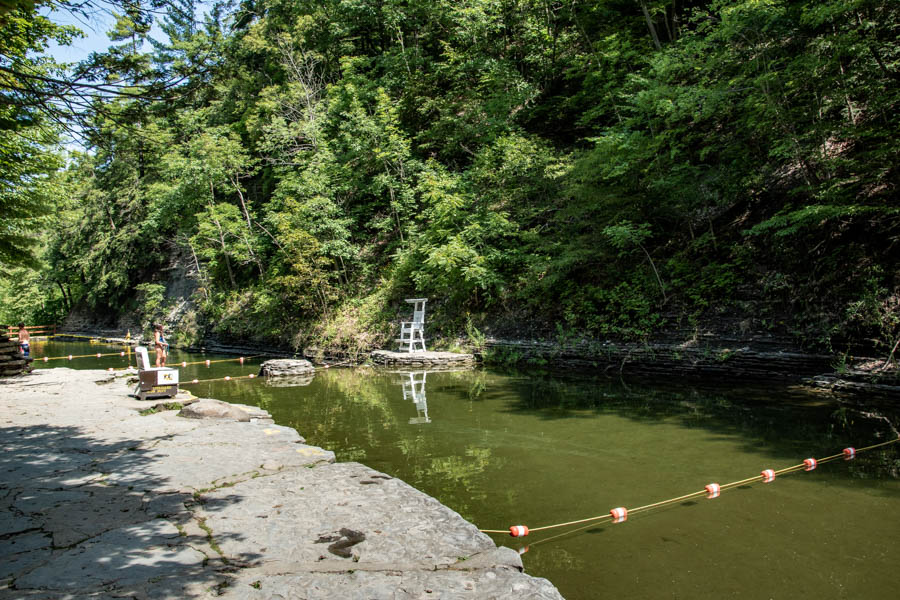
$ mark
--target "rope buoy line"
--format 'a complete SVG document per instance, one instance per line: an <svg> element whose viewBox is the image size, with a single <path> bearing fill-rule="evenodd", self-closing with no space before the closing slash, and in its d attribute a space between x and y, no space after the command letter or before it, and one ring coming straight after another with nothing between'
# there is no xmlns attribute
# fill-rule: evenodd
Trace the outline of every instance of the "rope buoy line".
<svg viewBox="0 0 900 600"><path fill-rule="evenodd" d="M247 361L262 355L254 355L254 356L212 360L207 360L175 363L171 366L175 367L179 366L184 367L191 365L204 364L208 366L215 363L230 362L237 361L243 364ZM46 362L53 360L72 360L78 358L85 358L94 357L98 358L110 356L126 356L126 351L112 353L101 353L81 355L69 355L53 357L41 357L40 360ZM126 367L110 368L107 370L122 370L132 368L132 366Z"/></svg>
<svg viewBox="0 0 900 600"><path fill-rule="evenodd" d="M623 507L614 508L605 514L578 520L532 528L522 525L515 525L506 530L488 529L478 529L484 533L497 533L508 534L514 537L521 537L526 536L530 533L574 525L589 523L585 528L607 520L617 523L627 520L628 515L668 505L699 496L704 495L711 499L718 497L722 491L730 489L756 481L771 482L779 475L801 470L809 471L813 470L819 465L841 458L848 460L855 458L858 453L900 442L900 437L894 439L862 448L845 448L841 453L819 459L809 458L802 463L777 470L769 469L764 470L758 475L738 481L724 484L711 483L701 490L677 497L630 509ZM555 536L542 541L553 539L560 536Z"/></svg>
<svg viewBox="0 0 900 600"><path fill-rule="evenodd" d="M242 376L227 376L219 378L215 378L199 380L200 379L194 379L190 381L184 381L179 384L181 385L196 384L205 382L218 381L222 380L227 381L243 379L252 379L257 377L257 375L253 374Z"/></svg>
<svg viewBox="0 0 900 600"><path fill-rule="evenodd" d="M124 342L108 341L104 338L100 338L96 336L89 336L73 334L62 333L45 336L37 335L40 337L46 337L47 339L54 338L74 338L85 339L108 345L130 346L134 346L136 342L128 343Z"/></svg>
<svg viewBox="0 0 900 600"><path fill-rule="evenodd" d="M51 360L60 360L64 359L71 360L77 358L95 357L98 358L108 356L126 356L125 350L120 352L110 353L100 353L81 355L69 355L53 357L43 357L40 359L44 362L47 362Z"/></svg>
<svg viewBox="0 0 900 600"><path fill-rule="evenodd" d="M125 356L127 351L122 351L113 353L100 353L81 355L70 355L54 357L42 357L43 362L47 362L50 360L59 360L64 359L71 360L76 358L116 356ZM236 360L242 364L247 360L259 357L263 355L253 355L248 357L243 356L233 359L228 359L208 360L176 363L174 366L179 366L184 367L197 364L205 364L208 366L213 363L228 362ZM94 336L86 336L71 334L56 334L48 337L70 337L95 340L107 345L115 345L133 347L133 344L128 344L117 342L105 341ZM130 354L134 351L130 349L127 353ZM125 369L129 367L123 367L120 369Z"/></svg>
<svg viewBox="0 0 900 600"><path fill-rule="evenodd" d="M242 365L245 361L262 356L260 355L255 355L248 357L243 357L225 359L193 361L191 362L183 361L179 363L173 363L167 366L176 367L186 367L191 365L204 364L207 366L217 363L239 361Z"/></svg>

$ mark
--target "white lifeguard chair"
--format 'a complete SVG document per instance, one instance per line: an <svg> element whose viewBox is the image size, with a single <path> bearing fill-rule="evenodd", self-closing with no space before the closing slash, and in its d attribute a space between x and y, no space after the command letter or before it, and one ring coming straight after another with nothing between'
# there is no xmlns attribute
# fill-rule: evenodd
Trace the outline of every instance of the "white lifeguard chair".
<svg viewBox="0 0 900 600"><path fill-rule="evenodd" d="M139 345L135 350L139 380L133 394L141 400L149 398L172 398L178 394L179 374L178 369L167 367L152 367L150 362L147 348Z"/></svg>
<svg viewBox="0 0 900 600"><path fill-rule="evenodd" d="M405 302L410 303L414 305L413 317L412 321L401 321L400 338L394 341L400 344L400 351L411 352L426 352L424 333L425 309L426 298L417 298L415 299L405 299ZM415 348L420 345L420 349Z"/></svg>
<svg viewBox="0 0 900 600"><path fill-rule="evenodd" d="M411 400L415 405L417 412L417 417L408 419L410 424L424 424L432 422L428 415L428 410L425 392L425 388L427 372L406 372L407 378L402 379L403 395L404 400Z"/></svg>

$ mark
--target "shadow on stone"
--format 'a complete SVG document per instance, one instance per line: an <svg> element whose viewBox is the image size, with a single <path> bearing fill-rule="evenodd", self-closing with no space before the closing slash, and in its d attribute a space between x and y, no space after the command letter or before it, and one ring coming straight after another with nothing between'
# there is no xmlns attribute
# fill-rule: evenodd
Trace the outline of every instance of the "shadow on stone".
<svg viewBox="0 0 900 600"><path fill-rule="evenodd" d="M104 441L93 438L77 427L30 426L0 428L0 503L0 577L10 585L0 598L37 594L55 598L64 592L130 594L157 598L194 596L199 590L227 585L236 564L250 564L260 558L255 554L224 558L215 550L223 540L240 540L241 534L205 529L192 512L197 498L190 490L173 490L168 478L160 476L154 463L159 459L148 449L171 436L140 440L130 439ZM229 503L243 502L241 494L230 494ZM133 483L118 480L125 473Z"/></svg>

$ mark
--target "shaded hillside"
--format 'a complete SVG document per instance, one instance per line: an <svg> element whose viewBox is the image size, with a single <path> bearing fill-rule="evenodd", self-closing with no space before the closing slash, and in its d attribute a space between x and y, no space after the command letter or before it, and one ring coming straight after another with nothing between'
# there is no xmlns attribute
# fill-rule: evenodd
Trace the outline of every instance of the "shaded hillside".
<svg viewBox="0 0 900 600"><path fill-rule="evenodd" d="M105 66L109 73L139 86L160 73L184 74L179 93L164 101L118 98L99 102L89 124L90 152L73 159L61 183L66 191L56 209L59 226L45 238L44 270L19 274L43 305L18 305L34 319L51 319L77 305L98 314L136 313L144 322L166 314L167 265L179 256L197 282L183 340L206 334L307 345L370 346L383 342L403 296L432 297L433 329L451 335L481 327L643 340L663 330L701 325L724 315L759 329L787 333L805 347L841 353L851 346L887 356L900 334L898 151L895 135L900 129L900 5L886 0L774 0L539 2L532 0L301 1L257 0L219 9L200 24L186 17L195 9L187 0L163 19L169 39L147 55L135 41L149 36L140 20L120 18L118 40ZM23 286L6 281L0 291L9 298Z"/></svg>

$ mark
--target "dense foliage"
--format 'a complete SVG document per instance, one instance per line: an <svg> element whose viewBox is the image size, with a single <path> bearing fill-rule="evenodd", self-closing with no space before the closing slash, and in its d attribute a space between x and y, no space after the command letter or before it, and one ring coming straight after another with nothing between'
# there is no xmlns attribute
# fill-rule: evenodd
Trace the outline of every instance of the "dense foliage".
<svg viewBox="0 0 900 600"><path fill-rule="evenodd" d="M169 40L145 46L150 24L135 3L117 20L109 54L92 59L114 80L140 87L163 76L179 82L157 100L146 94L98 98L87 128L88 152L70 159L58 208L59 225L46 238L42 280L55 282L61 310L80 304L95 312L164 311L160 285L170 285L173 264L192 276L198 326L237 336L345 345L379 343L403 296L428 296L448 333L471 323L635 338L675 325L693 326L727 312L753 328L786 327L808 344L835 349L865 340L888 349L900 334L898 262L900 151L894 139L900 123L900 4L887 0L252 0L214 10L199 24L192 0L168 6L163 28ZM3 213L1 227L14 227L15 215Z"/></svg>

